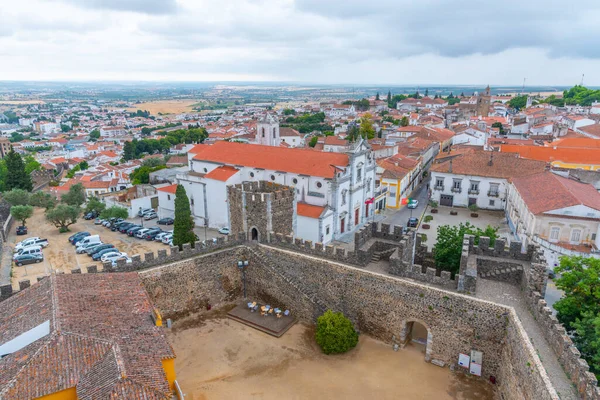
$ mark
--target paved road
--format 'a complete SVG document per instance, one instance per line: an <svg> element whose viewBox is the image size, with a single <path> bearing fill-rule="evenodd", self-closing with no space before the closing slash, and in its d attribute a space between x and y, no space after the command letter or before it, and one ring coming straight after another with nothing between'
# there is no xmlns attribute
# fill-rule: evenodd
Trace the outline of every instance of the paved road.
<svg viewBox="0 0 600 400"><path fill-rule="evenodd" d="M387 216L383 222L388 223L393 225L406 226L408 220L411 216L420 218L426 208L428 201L428 193L429 179L426 179L416 188L410 197L419 201L419 204L417 208L412 210L405 206ZM385 213L389 213L389 210Z"/></svg>

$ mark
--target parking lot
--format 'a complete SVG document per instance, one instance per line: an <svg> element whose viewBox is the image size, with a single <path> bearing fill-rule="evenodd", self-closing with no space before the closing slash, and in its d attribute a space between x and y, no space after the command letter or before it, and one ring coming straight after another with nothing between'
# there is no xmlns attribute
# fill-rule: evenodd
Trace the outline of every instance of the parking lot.
<svg viewBox="0 0 600 400"><path fill-rule="evenodd" d="M143 255L151 251L155 253L160 249L164 249L169 247L159 242L143 240L113 231L100 225L95 225L93 220L79 219L77 223L69 227L70 232L59 234L58 229L45 220L44 211L40 209L36 209L33 217L27 221L29 231L28 235L16 236L13 226L8 242L9 251L4 251L2 263L11 263L12 251L16 243L26 238L35 236L48 239L50 245L43 249L44 259L42 263L25 265L20 267L13 265L11 282L14 288L18 288L18 281L25 279L35 282L38 276L47 276L52 271L69 273L73 268L84 268L91 265L97 265L100 270L102 262L93 260L86 254L76 254L75 247L69 243L68 237L79 231L86 231L93 235L99 235L102 242L112 244L120 251L126 253L130 257L137 254ZM158 225L155 220L143 221L144 227L149 228L157 226L167 231L172 230L173 226ZM216 230L208 228L206 237L210 239L221 236ZM205 228L194 228L200 240L205 240ZM141 225L141 217L127 220Z"/></svg>

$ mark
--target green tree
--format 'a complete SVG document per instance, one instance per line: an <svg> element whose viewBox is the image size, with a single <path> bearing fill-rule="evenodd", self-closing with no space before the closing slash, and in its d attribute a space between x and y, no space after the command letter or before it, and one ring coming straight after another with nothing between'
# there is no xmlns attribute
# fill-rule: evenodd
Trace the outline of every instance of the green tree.
<svg viewBox="0 0 600 400"><path fill-rule="evenodd" d="M194 247L195 239L195 235L193 230L194 226L194 222L192 217L189 200L183 185L178 185L175 194L175 212L173 234L173 244L179 246L181 250L184 243L189 243Z"/></svg>
<svg viewBox="0 0 600 400"><path fill-rule="evenodd" d="M43 192L41 191L37 191L30 196L29 203L31 205L37 207L49 209L55 206L57 202L56 198L48 193Z"/></svg>
<svg viewBox="0 0 600 400"><path fill-rule="evenodd" d="M479 237L485 236L490 238L490 246L493 246L497 237L498 228L494 228L488 225L485 230L474 226L467 222L465 224L461 223L458 226L454 225L443 225L438 227L437 232L437 241L434 247L434 256L436 267L439 269L452 272L453 277L459 270L462 251L462 244L465 234L474 235L476 245L479 241Z"/></svg>
<svg viewBox="0 0 600 400"><path fill-rule="evenodd" d="M30 201L30 193L22 189L13 189L4 193L3 196L6 202L7 202L12 206L19 206L28 205Z"/></svg>
<svg viewBox="0 0 600 400"><path fill-rule="evenodd" d="M591 371L600 377L600 259L590 257L586 258L577 256L562 256L560 260L560 265L554 270L561 275L555 281L556 286L564 292L563 297L555 303L554 307L557 311L557 319L561 322L572 337L576 346L590 366Z"/></svg>
<svg viewBox="0 0 600 400"><path fill-rule="evenodd" d="M101 212L100 217L101 218L105 219L116 218L116 219L120 218L124 219L128 218L129 214L127 209L123 207L116 206L112 206L110 207L105 209Z"/></svg>
<svg viewBox="0 0 600 400"><path fill-rule="evenodd" d="M33 214L33 207L29 205L17 205L10 208L10 213L15 220L21 221L21 226L26 226L26 220L30 218Z"/></svg>
<svg viewBox="0 0 600 400"><path fill-rule="evenodd" d="M97 141L101 137L100 132L98 129L95 129L91 131L89 135L89 139L93 141Z"/></svg>
<svg viewBox="0 0 600 400"><path fill-rule="evenodd" d="M405 116L404 115L400 121L400 125L403 127L405 127L409 125L409 121L408 117Z"/></svg>
<svg viewBox="0 0 600 400"><path fill-rule="evenodd" d="M363 138L367 139L371 139L375 137L376 131L375 133L375 128L373 126L372 115L368 113L364 114L360 121L360 129L359 127L360 134Z"/></svg>
<svg viewBox="0 0 600 400"><path fill-rule="evenodd" d="M90 198L89 198L87 203L84 209L84 213L88 213L94 211L100 213L105 210L106 206L106 204L101 201L96 197L92 197Z"/></svg>
<svg viewBox="0 0 600 400"><path fill-rule="evenodd" d="M65 204L60 204L55 207L46 211L46 219L51 223L58 228L61 233L69 231L68 227L73 224L77 222L77 218L80 216L81 210L78 206L69 205Z"/></svg>
<svg viewBox="0 0 600 400"><path fill-rule="evenodd" d="M426 98L429 94L428 88L426 88L425 94Z"/></svg>
<svg viewBox="0 0 600 400"><path fill-rule="evenodd" d="M61 199L63 203L72 206L79 208L85 201L86 197L85 190L84 186L80 183L73 185L69 188L68 193L64 194Z"/></svg>
<svg viewBox="0 0 600 400"><path fill-rule="evenodd" d="M388 106L391 102L392 96L391 91L392 90L388 91L387 98Z"/></svg>
<svg viewBox="0 0 600 400"><path fill-rule="evenodd" d="M33 186L30 175L26 172L24 163L22 157L11 148L5 158L7 170L6 183L5 190L11 190L14 188L19 188L30 192L33 188Z"/></svg>
<svg viewBox="0 0 600 400"><path fill-rule="evenodd" d="M314 136L310 139L309 144L309 146L313 148L315 147L318 142L318 136Z"/></svg>
<svg viewBox="0 0 600 400"><path fill-rule="evenodd" d="M527 101L528 96L527 95L523 95L521 96L517 96L511 99L508 103L508 105L512 108L521 109L525 108Z"/></svg>
<svg viewBox="0 0 600 400"><path fill-rule="evenodd" d="M132 160L136 158L135 153L135 147L134 143L130 141L126 141L124 145L123 152L123 159L127 161Z"/></svg>
<svg viewBox="0 0 600 400"><path fill-rule="evenodd" d="M166 164L165 160L162 156L160 157L153 157L145 159L142 163L142 166L144 166L152 168L159 166L165 165Z"/></svg>
<svg viewBox="0 0 600 400"><path fill-rule="evenodd" d="M499 134L504 134L504 128L501 122L494 122L492 125L493 128L498 128L499 130Z"/></svg>
<svg viewBox="0 0 600 400"><path fill-rule="evenodd" d="M67 175L65 176L68 178L74 178L75 174L81 170L81 168L80 164L77 164L77 165L68 171Z"/></svg>
<svg viewBox="0 0 600 400"><path fill-rule="evenodd" d="M379 101L380 99L379 91L378 93L377 91L375 100Z"/></svg>
<svg viewBox="0 0 600 400"><path fill-rule="evenodd" d="M61 124L60 127L61 127L61 131L64 133L68 132L72 129L67 125L65 124Z"/></svg>
<svg viewBox="0 0 600 400"><path fill-rule="evenodd" d="M88 162L84 160L85 161L80 162L79 165L81 170L84 171L82 170L86 170L90 167L89 166Z"/></svg>
<svg viewBox="0 0 600 400"><path fill-rule="evenodd" d="M37 170L41 170L42 168L41 164L31 155L28 155L24 157L25 168L26 174L30 174L32 172Z"/></svg>
<svg viewBox="0 0 600 400"><path fill-rule="evenodd" d="M328 310L317 318L317 324L315 338L317 343L325 354L337 354L346 352L356 346L358 342L358 335L352 324L353 323L340 312L335 312Z"/></svg>

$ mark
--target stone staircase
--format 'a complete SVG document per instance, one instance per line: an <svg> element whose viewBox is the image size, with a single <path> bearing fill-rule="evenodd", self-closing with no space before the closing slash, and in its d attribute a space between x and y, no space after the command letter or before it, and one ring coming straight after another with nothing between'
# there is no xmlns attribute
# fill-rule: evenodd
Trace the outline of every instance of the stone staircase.
<svg viewBox="0 0 600 400"><path fill-rule="evenodd" d="M391 248L391 249L375 252L372 254L371 261L373 262L377 262L379 261L383 258L389 258L390 255L397 249L395 248Z"/></svg>
<svg viewBox="0 0 600 400"><path fill-rule="evenodd" d="M519 271L523 271L523 270L522 266L518 265L520 266L509 267L495 270L486 272L487 273L481 273L478 275L482 278L487 279L493 279L495 278L500 279L510 274L513 274Z"/></svg>
<svg viewBox="0 0 600 400"><path fill-rule="evenodd" d="M278 275L297 291L300 294L304 296L320 310L320 313L324 313L329 307L322 301L319 298L315 293L306 290L306 288L302 289L296 284L295 279L286 274L282 269L275 268L276 263L267 255L262 252L257 250L253 248L248 248L258 260L259 259L262 265L270 269L273 273Z"/></svg>

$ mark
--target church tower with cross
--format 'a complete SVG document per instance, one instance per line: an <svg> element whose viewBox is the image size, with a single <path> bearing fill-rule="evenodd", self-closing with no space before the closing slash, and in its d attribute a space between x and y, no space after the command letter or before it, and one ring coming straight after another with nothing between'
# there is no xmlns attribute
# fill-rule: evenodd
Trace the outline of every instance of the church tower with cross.
<svg viewBox="0 0 600 400"><path fill-rule="evenodd" d="M258 119L255 140L257 144L272 146L280 146L281 143L280 134L279 122L276 117L268 113L259 120Z"/></svg>

